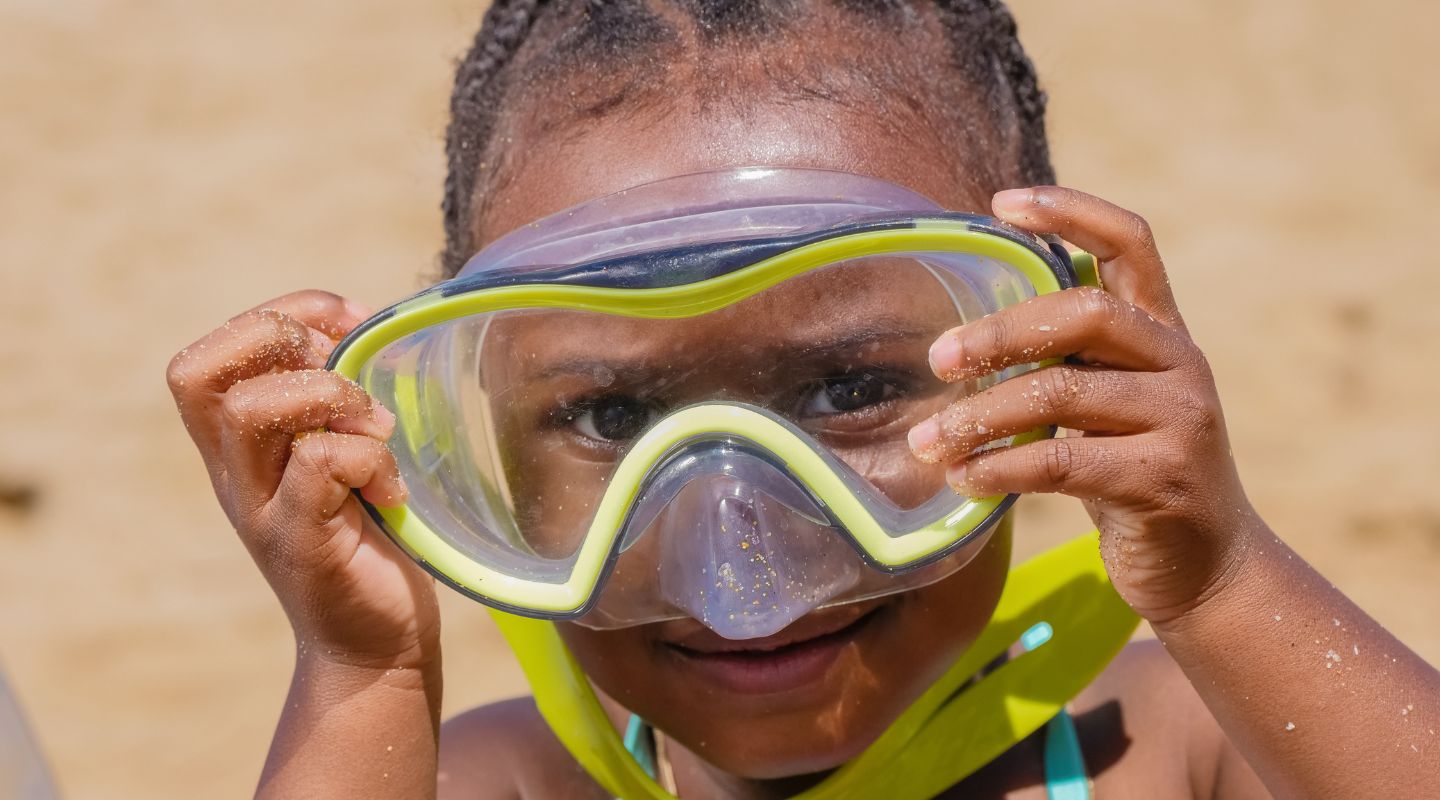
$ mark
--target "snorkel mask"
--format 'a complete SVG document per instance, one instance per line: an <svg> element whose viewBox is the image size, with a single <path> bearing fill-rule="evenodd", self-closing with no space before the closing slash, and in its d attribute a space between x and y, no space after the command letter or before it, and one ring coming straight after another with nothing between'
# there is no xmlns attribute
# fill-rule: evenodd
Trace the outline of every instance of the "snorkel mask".
<svg viewBox="0 0 1440 800"><path fill-rule="evenodd" d="M683 176L627 190L545 218L497 240L447 281L373 316L338 345L329 366L354 380L398 416L390 444L410 493L405 506L368 509L390 537L436 577L491 607L525 668L542 711L572 752L606 787L626 797L667 797L626 755L587 682L548 621L564 619L602 630L687 617L735 640L770 635L815 609L909 590L951 576L983 548L1014 496L964 497L946 486L943 465L923 464L909 452L908 429L969 393L1037 367L1022 364L980 381L945 383L928 368L928 347L942 332L1027 298L1078 285L1077 271L1063 248L988 218L947 212L915 193L878 180L831 171L756 168ZM1112 634L1086 643L1090 657L1068 676L1088 682L1123 642L1135 621L1104 580L1091 544L1089 558L1070 557L1059 570L1060 585L1092 587L1066 601L1065 611L1109 614ZM1008 648L1038 596L1023 584L1004 598L987 635ZM905 749L953 700L958 682L923 711L924 697L879 742L906 730ZM993 443L1000 447L1053 435L1044 429Z"/></svg>

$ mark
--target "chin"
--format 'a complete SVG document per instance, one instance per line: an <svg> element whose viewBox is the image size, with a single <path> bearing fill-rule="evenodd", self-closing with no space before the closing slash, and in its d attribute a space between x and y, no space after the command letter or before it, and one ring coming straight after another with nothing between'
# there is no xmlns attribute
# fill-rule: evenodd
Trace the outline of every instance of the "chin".
<svg viewBox="0 0 1440 800"><path fill-rule="evenodd" d="M886 729L882 726L875 730L865 729L823 732L814 729L800 736L789 735L786 742L777 742L769 737L730 738L691 749L714 766L738 778L769 781L797 778L830 772L861 754ZM765 746L759 746L758 740L764 740Z"/></svg>

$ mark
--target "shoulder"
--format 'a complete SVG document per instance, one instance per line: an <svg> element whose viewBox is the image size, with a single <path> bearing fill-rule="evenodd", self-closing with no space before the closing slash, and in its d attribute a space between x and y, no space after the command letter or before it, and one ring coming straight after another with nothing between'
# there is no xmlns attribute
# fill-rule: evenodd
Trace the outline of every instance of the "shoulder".
<svg viewBox="0 0 1440 800"><path fill-rule="evenodd" d="M519 800L530 798L605 798L606 794L573 759L545 722L531 697L523 697L474 708L447 720L441 727L437 781L439 799Z"/></svg>
<svg viewBox="0 0 1440 800"><path fill-rule="evenodd" d="M1268 797L1183 672L1157 639L1132 642L1072 704L1073 714L1088 767L1095 780L1097 795L1109 797L1201 797L1233 796Z"/></svg>

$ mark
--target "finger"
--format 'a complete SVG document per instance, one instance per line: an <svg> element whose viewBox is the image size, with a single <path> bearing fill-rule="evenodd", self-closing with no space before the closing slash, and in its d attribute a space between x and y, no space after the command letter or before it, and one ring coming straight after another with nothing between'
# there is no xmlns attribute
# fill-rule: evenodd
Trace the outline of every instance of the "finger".
<svg viewBox="0 0 1440 800"><path fill-rule="evenodd" d="M1145 435L1109 437L1068 437L1048 439L1019 446L982 451L951 465L947 470L947 482L958 492L967 496L979 497L1016 493L1059 493L1093 501L1144 502L1154 493L1149 477L1160 469L1157 450Z"/></svg>
<svg viewBox="0 0 1440 800"><path fill-rule="evenodd" d="M912 450L923 462L938 463L960 459L987 443L1051 426L1109 435L1153 430L1163 422L1156 398L1155 375L1060 364L1021 375L958 401L911 429L908 438Z"/></svg>
<svg viewBox="0 0 1440 800"><path fill-rule="evenodd" d="M180 352L170 363L166 376L184 423L209 464L213 464L218 452L218 411L221 395L237 382L278 369L315 369L323 366L334 346L329 331L337 333L357 325L366 309L329 293L309 291L284 296L229 320L223 326Z"/></svg>
<svg viewBox="0 0 1440 800"><path fill-rule="evenodd" d="M321 367L332 351L335 341L368 317L368 311L363 306L328 292L309 290L277 298L232 318L222 326L183 350L171 361L170 384L177 397L199 393L222 393L237 381L278 368L300 369Z"/></svg>
<svg viewBox="0 0 1440 800"><path fill-rule="evenodd" d="M361 323L373 315L373 311L360 302L321 290L305 290L285 295L255 307L252 311L272 309L291 317L337 341L342 338Z"/></svg>
<svg viewBox="0 0 1440 800"><path fill-rule="evenodd" d="M1091 195L1063 187L1044 186L999 192L992 200L992 210L1003 220L1038 233L1054 233L1088 251L1098 258L1100 275L1106 289L1143 308L1169 325L1180 327L1183 323L1149 225L1142 217Z"/></svg>
<svg viewBox="0 0 1440 800"><path fill-rule="evenodd" d="M368 503L382 507L403 504L408 494L392 454L382 442L366 436L328 432L314 432L297 437L293 442L282 481L264 511L271 524L254 527L258 540L246 543L272 552L277 543L268 537L315 529L336 518L356 489ZM319 542L288 542L291 547L306 548Z"/></svg>
<svg viewBox="0 0 1440 800"><path fill-rule="evenodd" d="M941 379L952 382L978 377L1021 364L1074 355L1082 361L1127 370L1162 371L1186 362L1194 345L1137 306L1096 288L1084 287L1035 297L945 332L931 347L929 356L932 369Z"/></svg>
<svg viewBox="0 0 1440 800"><path fill-rule="evenodd" d="M354 382L334 372L310 370L263 375L239 383L224 395L222 414L222 455L231 493L240 508L257 508L268 501L279 484L291 455L291 447L296 435L325 428L333 432L358 435L384 442L394 430L395 417Z"/></svg>

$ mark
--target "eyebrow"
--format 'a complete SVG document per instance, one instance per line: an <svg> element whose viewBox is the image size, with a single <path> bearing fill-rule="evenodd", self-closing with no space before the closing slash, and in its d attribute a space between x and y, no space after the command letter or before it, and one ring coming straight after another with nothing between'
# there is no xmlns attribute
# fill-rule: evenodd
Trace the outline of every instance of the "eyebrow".
<svg viewBox="0 0 1440 800"><path fill-rule="evenodd" d="M813 361L851 354L867 346L875 344L900 344L937 338L942 331L916 327L910 320L881 318L867 322L864 327L849 330L840 335L817 342L806 341L803 337L759 347L750 357L761 363L800 359ZM561 358L522 380L526 382L537 382L575 375L591 376L605 371L616 376L616 382L631 381L655 375L659 371L650 364L651 358L640 356L632 358L610 358L590 353ZM666 365L662 371L672 371L673 367Z"/></svg>

